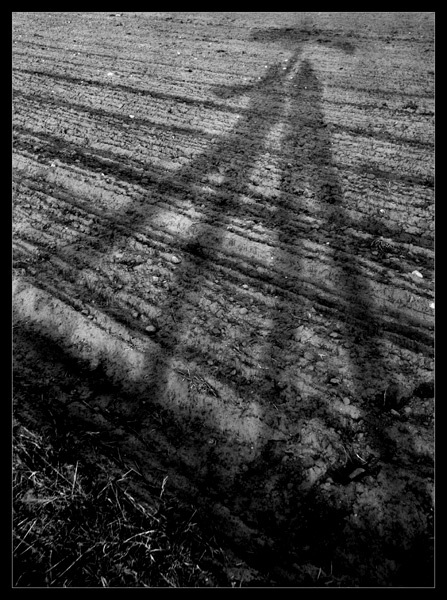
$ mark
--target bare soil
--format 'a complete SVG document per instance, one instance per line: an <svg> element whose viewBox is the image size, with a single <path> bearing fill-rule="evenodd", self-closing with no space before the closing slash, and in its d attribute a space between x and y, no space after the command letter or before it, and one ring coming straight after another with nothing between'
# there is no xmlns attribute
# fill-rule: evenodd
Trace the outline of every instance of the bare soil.
<svg viewBox="0 0 447 600"><path fill-rule="evenodd" d="M239 557L249 585L433 586L434 330L434 19L433 13L17 13L13 15L13 188L14 418L69 441L72 462L119 458L138 472L138 494L167 478L166 491L197 505L204 526Z"/></svg>

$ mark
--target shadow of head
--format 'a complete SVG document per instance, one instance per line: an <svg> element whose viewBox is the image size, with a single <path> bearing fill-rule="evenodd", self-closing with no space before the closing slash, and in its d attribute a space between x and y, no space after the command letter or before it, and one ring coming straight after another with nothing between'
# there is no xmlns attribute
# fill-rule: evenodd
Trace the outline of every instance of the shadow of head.
<svg viewBox="0 0 447 600"><path fill-rule="evenodd" d="M258 86L252 84L226 85L218 85L212 90L217 97L228 98L238 94L243 94L249 92L255 92L260 89L267 89L270 84L276 80L279 75L283 78L293 67L304 45L310 43L321 44L326 48L334 49L349 54L353 54L356 47L350 39L350 34L335 31L323 31L310 24L305 24L304 26L298 27L274 28L254 28L250 35L250 41L279 44L284 48L292 52L294 56L285 73L281 69L281 64L271 65ZM309 65L303 68L311 69Z"/></svg>
<svg viewBox="0 0 447 600"><path fill-rule="evenodd" d="M338 50L349 54L353 54L356 47L353 42L351 34L337 31L332 31L328 30L324 31L312 26L304 26L306 27L261 28L254 29L251 33L250 40L265 43L278 43L287 49L295 52L300 50L301 46L306 43L312 43L321 44L329 48Z"/></svg>

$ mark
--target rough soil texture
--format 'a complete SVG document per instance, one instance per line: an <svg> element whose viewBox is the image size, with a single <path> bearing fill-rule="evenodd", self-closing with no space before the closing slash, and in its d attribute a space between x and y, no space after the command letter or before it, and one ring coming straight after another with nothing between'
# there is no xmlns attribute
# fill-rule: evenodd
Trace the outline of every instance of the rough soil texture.
<svg viewBox="0 0 447 600"><path fill-rule="evenodd" d="M239 556L249 582L299 586L314 584L360 586L433 585L434 273L434 15L430 13L18 13L13 15L13 169L14 365L15 415L43 430L61 426L73 442L73 457L87 455L91 436L132 465L141 477L140 493L168 476L167 490L196 504L212 532Z"/></svg>

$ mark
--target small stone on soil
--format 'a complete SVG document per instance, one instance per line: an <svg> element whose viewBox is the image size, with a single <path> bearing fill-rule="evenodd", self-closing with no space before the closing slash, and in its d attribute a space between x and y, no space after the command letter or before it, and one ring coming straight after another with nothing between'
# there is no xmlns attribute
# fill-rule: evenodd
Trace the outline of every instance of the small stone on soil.
<svg viewBox="0 0 447 600"><path fill-rule="evenodd" d="M171 262L175 264L179 264L181 261L182 260L178 257L174 255L171 258Z"/></svg>
<svg viewBox="0 0 447 600"><path fill-rule="evenodd" d="M155 333L156 331L156 327L154 325L150 325L146 327L145 330L148 333Z"/></svg>

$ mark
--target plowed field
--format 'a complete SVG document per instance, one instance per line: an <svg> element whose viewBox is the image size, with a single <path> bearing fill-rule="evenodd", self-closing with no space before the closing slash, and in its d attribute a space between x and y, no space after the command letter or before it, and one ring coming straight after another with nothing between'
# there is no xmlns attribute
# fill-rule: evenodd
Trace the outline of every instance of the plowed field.
<svg viewBox="0 0 447 600"><path fill-rule="evenodd" d="M14 378L16 416L51 430L54 414L73 441L73 453L86 453L93 436L139 473L138 493L168 477L167 490L196 504L213 533L271 585L433 585L434 280L434 14L428 13L18 13L13 15L13 208Z"/></svg>

